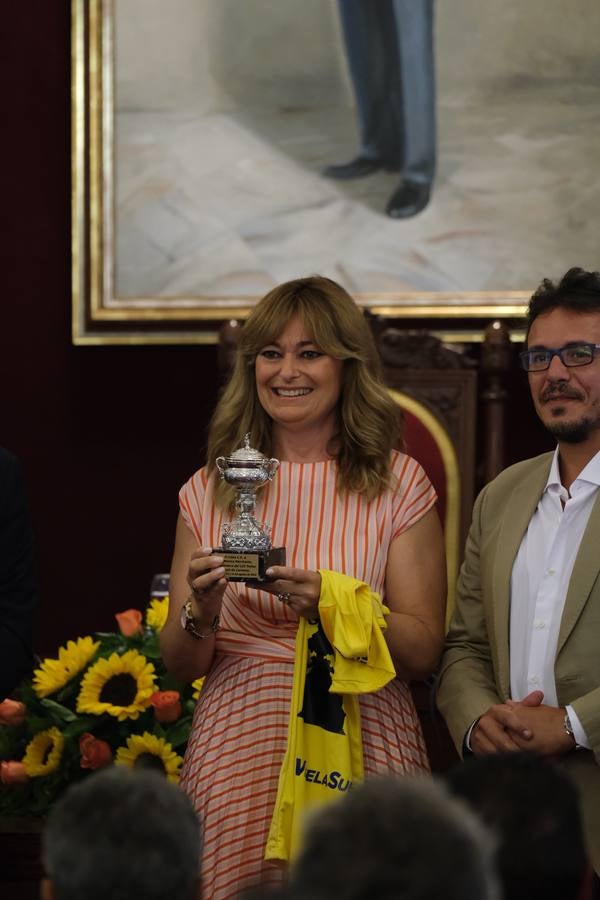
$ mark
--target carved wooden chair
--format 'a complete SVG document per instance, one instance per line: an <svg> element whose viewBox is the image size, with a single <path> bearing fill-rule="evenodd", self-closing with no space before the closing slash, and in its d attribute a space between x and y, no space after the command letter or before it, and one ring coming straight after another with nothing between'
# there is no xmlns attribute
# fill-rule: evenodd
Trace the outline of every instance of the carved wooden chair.
<svg viewBox="0 0 600 900"><path fill-rule="evenodd" d="M381 326L380 322L372 319L372 327L384 368L384 377L403 414L406 450L422 464L438 493L438 507L444 530L448 563L449 603L448 616L452 612L456 580L470 523L475 492L504 468L504 407L508 394L504 384L511 364L509 332L499 321L485 329L479 361L466 353L462 347L446 345L429 333ZM481 450L476 461L476 440L479 425Z"/></svg>

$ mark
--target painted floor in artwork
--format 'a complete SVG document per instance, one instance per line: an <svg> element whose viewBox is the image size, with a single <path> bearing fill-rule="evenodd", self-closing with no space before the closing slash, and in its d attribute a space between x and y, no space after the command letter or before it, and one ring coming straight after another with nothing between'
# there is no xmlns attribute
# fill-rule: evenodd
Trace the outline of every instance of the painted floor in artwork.
<svg viewBox="0 0 600 900"><path fill-rule="evenodd" d="M119 296L258 296L283 279L319 272L341 281L352 292L531 290L544 275L558 276L572 265L598 268L600 191L598 164L600 157L600 85L561 84L547 87L524 86L498 96L445 98L438 109L438 172L430 205L414 219L395 221L384 215L386 201L399 183L396 175L382 172L353 182L332 182L320 174L326 164L349 160L356 152L355 123L351 109L216 110L208 114L128 112L117 116L117 292Z"/></svg>

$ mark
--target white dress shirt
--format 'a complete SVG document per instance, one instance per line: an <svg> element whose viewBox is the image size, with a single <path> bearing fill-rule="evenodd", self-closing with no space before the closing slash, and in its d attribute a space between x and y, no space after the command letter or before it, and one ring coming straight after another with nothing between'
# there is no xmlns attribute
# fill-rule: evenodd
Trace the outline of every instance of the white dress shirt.
<svg viewBox="0 0 600 900"><path fill-rule="evenodd" d="M554 665L559 631L565 601L574 564L600 484L600 452L593 457L567 491L561 483L557 448L552 463L547 483L517 553L511 576L510 635L510 678L512 699L520 700L536 689L544 692L544 704L558 707L554 671ZM574 710L566 706L577 744L589 748L589 741Z"/></svg>

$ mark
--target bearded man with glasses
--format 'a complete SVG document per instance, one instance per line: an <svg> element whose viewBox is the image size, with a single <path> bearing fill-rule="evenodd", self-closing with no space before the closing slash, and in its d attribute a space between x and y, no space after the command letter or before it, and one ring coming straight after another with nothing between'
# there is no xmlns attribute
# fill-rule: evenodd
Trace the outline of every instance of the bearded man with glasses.
<svg viewBox="0 0 600 900"><path fill-rule="evenodd" d="M485 487L477 499L458 586L456 611L449 632L440 675L438 704L461 754L527 750L558 758L579 787L588 848L596 872L600 872L600 430L600 273L573 268L556 285L545 279L529 301L526 350L520 355L537 415L557 441L557 450L511 466Z"/></svg>

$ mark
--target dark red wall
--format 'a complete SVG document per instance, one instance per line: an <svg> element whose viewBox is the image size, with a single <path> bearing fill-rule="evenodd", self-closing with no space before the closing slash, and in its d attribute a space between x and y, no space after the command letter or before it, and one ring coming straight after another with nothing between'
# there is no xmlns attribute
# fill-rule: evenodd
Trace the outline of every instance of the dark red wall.
<svg viewBox="0 0 600 900"><path fill-rule="evenodd" d="M0 336L0 443L19 455L25 470L39 559L40 606L36 630L36 649L41 653L53 651L65 638L113 627L113 613L127 607L146 605L151 574L169 567L177 508L177 488L201 463L205 424L215 398L216 349L212 347L73 347L70 340L69 125L69 3L62 0L20 1L3 10L2 201L3 291Z"/></svg>

